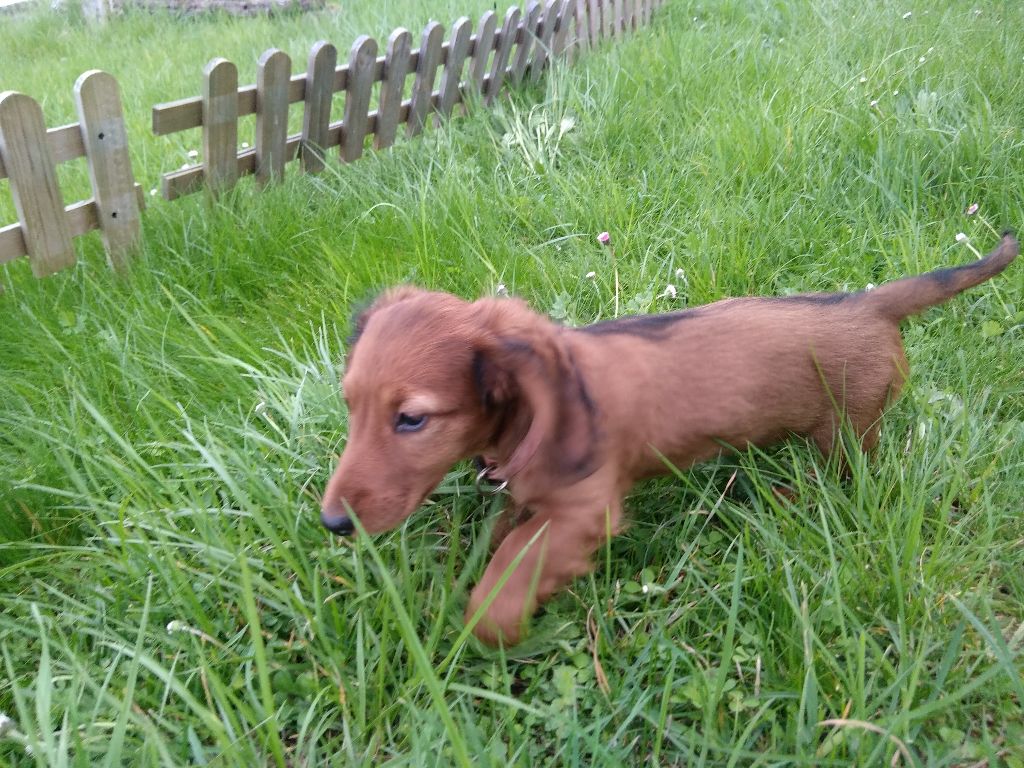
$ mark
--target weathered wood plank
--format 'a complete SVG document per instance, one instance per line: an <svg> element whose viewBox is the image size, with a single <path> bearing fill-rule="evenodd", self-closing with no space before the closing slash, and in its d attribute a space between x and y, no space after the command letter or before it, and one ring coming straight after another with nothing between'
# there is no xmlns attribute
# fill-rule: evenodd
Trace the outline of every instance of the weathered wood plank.
<svg viewBox="0 0 1024 768"><path fill-rule="evenodd" d="M285 171L285 149L287 140L288 112L289 106L288 93L290 81L291 61L287 54L277 49L271 49L264 52L258 61L257 74L257 105L255 135L256 173L257 182L263 184L283 179Z"/></svg>
<svg viewBox="0 0 1024 768"><path fill-rule="evenodd" d="M614 0L613 7L613 34L615 39L619 41L623 38L625 17L624 0Z"/></svg>
<svg viewBox="0 0 1024 768"><path fill-rule="evenodd" d="M466 87L466 98L471 94L482 95L484 81L490 56L495 43L496 15L493 11L486 11L480 18L470 66L470 72Z"/></svg>
<svg viewBox="0 0 1024 768"><path fill-rule="evenodd" d="M238 92L238 78L236 65L225 59L219 58L211 61L204 70L204 81L202 101L203 155L206 183L214 193L232 188L237 180L237 164L235 160L237 150Z"/></svg>
<svg viewBox="0 0 1024 768"><path fill-rule="evenodd" d="M575 30L575 40L567 38L569 42L581 50L587 50L590 46L590 26L587 0L569 0L574 4L572 13L574 18Z"/></svg>
<svg viewBox="0 0 1024 768"><path fill-rule="evenodd" d="M87 233L99 227L99 215L95 201L91 198L65 207L64 214L68 229L73 238ZM16 223L0 228L0 263L9 262L28 254L20 223ZM136 183L134 189L136 204L140 209L144 207L144 193L140 184Z"/></svg>
<svg viewBox="0 0 1024 768"><path fill-rule="evenodd" d="M77 80L74 90L81 127L81 135L87 152L89 173L97 209L98 221L111 266L118 270L126 266L129 253L139 245L141 237L141 220L128 146L128 142L118 86L114 78L106 72L94 70L85 73Z"/></svg>
<svg viewBox="0 0 1024 768"><path fill-rule="evenodd" d="M548 0L538 28L538 36L534 54L530 69L530 77L532 82L537 82L547 63L552 50L552 45L557 17L563 0Z"/></svg>
<svg viewBox="0 0 1024 768"><path fill-rule="evenodd" d="M0 95L0 154L10 180L10 188L33 273L38 278L75 264L75 254L70 234L63 213L64 209L42 111L38 103L24 94L8 91Z"/></svg>
<svg viewBox="0 0 1024 768"><path fill-rule="evenodd" d="M540 24L543 7L542 3L532 0L527 6L522 22L519 25L518 39L515 55L512 59L510 79L514 85L520 84L524 78L530 59L530 55L536 42L538 25Z"/></svg>
<svg viewBox="0 0 1024 768"><path fill-rule="evenodd" d="M452 26L440 91L440 98L438 110L441 119L447 118L451 115L454 105L460 100L462 76L467 56L470 48L472 27L471 22L467 17L461 17Z"/></svg>
<svg viewBox="0 0 1024 768"><path fill-rule="evenodd" d="M162 194L165 200L171 201L196 192L204 187L203 165L191 166L163 175L162 180ZM240 177L256 173L256 156L254 147L239 152L235 158L236 176ZM288 137L285 148L285 161L290 162L298 156L302 140L301 134L296 134ZM335 126L340 126L340 122L328 128L326 150L340 143L340 130L335 130Z"/></svg>
<svg viewBox="0 0 1024 768"><path fill-rule="evenodd" d="M343 122L344 128L341 149L341 159L345 162L351 162L362 156L366 134L367 118L377 60L377 41L369 36L364 35L357 38L350 51L348 83L346 93Z"/></svg>
<svg viewBox="0 0 1024 768"><path fill-rule="evenodd" d="M400 28L393 31L388 41L385 55L384 76L381 87L379 105L377 112L377 129L375 133L374 144L375 150L391 146L395 141L403 97L404 86L408 72L412 40L411 34L407 29Z"/></svg>
<svg viewBox="0 0 1024 768"><path fill-rule="evenodd" d="M78 123L47 129L47 139L54 162L58 164L85 156L85 148L82 140ZM7 172L2 160L0 158L0 179L7 178Z"/></svg>
<svg viewBox="0 0 1024 768"><path fill-rule="evenodd" d="M203 124L202 96L186 98L156 105L152 108L152 130L155 135L166 135L188 129L199 127ZM238 88L238 113L239 117L255 114L257 102L257 85L249 85ZM289 103L296 103L305 100L306 77L305 73L292 76L288 89ZM334 90L344 90L344 84L340 87Z"/></svg>
<svg viewBox="0 0 1024 768"><path fill-rule="evenodd" d="M602 35L602 11L603 0L588 0L588 10L587 14L590 28L590 33L589 35L591 46L597 45L601 39Z"/></svg>
<svg viewBox="0 0 1024 768"><path fill-rule="evenodd" d="M519 7L513 6L507 10L498 41L490 72L490 81L485 92L485 104L492 104L500 92L506 73L506 69L513 45L516 39L517 31L521 13Z"/></svg>
<svg viewBox="0 0 1024 768"><path fill-rule="evenodd" d="M570 34L573 24L577 0L562 0L559 7L552 44L552 57L562 57L572 44Z"/></svg>
<svg viewBox="0 0 1024 768"><path fill-rule="evenodd" d="M652 10L652 5L651 0L641 0L642 6L641 14L642 18L642 24L647 25L650 21Z"/></svg>
<svg viewBox="0 0 1024 768"><path fill-rule="evenodd" d="M612 38L614 34L614 13L613 0L598 0L601 7L601 19L602 29L601 33L602 39L607 40Z"/></svg>
<svg viewBox="0 0 1024 768"><path fill-rule="evenodd" d="M408 136L414 136L421 132L425 125L426 117L432 106L432 95L438 67L440 62L444 31L443 26L436 22L430 22L424 30L421 40L420 53L413 90L407 129Z"/></svg>
<svg viewBox="0 0 1024 768"><path fill-rule="evenodd" d="M329 125L333 92L332 88L337 61L337 48L326 40L315 43L310 52L307 65L303 120L302 140L300 154L303 171L315 174L323 169L326 138Z"/></svg>

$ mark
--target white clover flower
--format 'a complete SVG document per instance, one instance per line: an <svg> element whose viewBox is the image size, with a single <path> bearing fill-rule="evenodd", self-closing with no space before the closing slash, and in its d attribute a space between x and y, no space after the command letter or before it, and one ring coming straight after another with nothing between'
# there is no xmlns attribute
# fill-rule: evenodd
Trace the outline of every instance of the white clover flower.
<svg viewBox="0 0 1024 768"><path fill-rule="evenodd" d="M496 288L496 294L503 297L508 296L508 292L505 283L499 283Z"/></svg>
<svg viewBox="0 0 1024 768"><path fill-rule="evenodd" d="M155 196L158 194L158 190L156 188L152 188L150 191L150 196Z"/></svg>
<svg viewBox="0 0 1024 768"><path fill-rule="evenodd" d="M873 99L875 100L871 100L869 105L872 109L877 107L879 103L877 99Z"/></svg>
<svg viewBox="0 0 1024 768"><path fill-rule="evenodd" d="M673 284L667 284L662 296L667 296L668 298L675 299L677 295L677 290Z"/></svg>
<svg viewBox="0 0 1024 768"><path fill-rule="evenodd" d="M0 713L0 738L3 738L6 734L14 729L15 724L12 718L3 713Z"/></svg>
<svg viewBox="0 0 1024 768"><path fill-rule="evenodd" d="M904 13L902 17L905 20L911 18L913 12L909 11L905 13Z"/></svg>
<svg viewBox="0 0 1024 768"><path fill-rule="evenodd" d="M241 146L243 150L244 149L248 149L250 146L248 142L242 142Z"/></svg>
<svg viewBox="0 0 1024 768"><path fill-rule="evenodd" d="M590 271L585 275L585 279L592 280L596 279L596 272L594 271Z"/></svg>
<svg viewBox="0 0 1024 768"><path fill-rule="evenodd" d="M893 96L898 96L899 94L899 90L897 89L893 91Z"/></svg>
<svg viewBox="0 0 1024 768"><path fill-rule="evenodd" d="M865 76L861 76L859 80L860 84L861 82L862 84L867 82L867 77Z"/></svg>
<svg viewBox="0 0 1024 768"><path fill-rule="evenodd" d="M979 209L979 203L972 203L966 210L965 212L967 216L973 216Z"/></svg>
<svg viewBox="0 0 1024 768"><path fill-rule="evenodd" d="M918 58L918 63L924 63L926 60L927 59L923 56L922 56Z"/></svg>
<svg viewBox="0 0 1024 768"><path fill-rule="evenodd" d="M187 155L190 159L194 159L198 158L199 154L199 152L198 151L193 149L188 151Z"/></svg>
<svg viewBox="0 0 1024 768"><path fill-rule="evenodd" d="M864 290L866 291L870 291L874 289L876 287L875 284L868 282L870 283L867 283Z"/></svg>
<svg viewBox="0 0 1024 768"><path fill-rule="evenodd" d="M677 268L675 271L675 275L678 280L685 280L685 271L681 268Z"/></svg>
<svg viewBox="0 0 1024 768"><path fill-rule="evenodd" d="M957 242L964 242L968 240L968 238L966 234L962 232L958 232L955 238Z"/></svg>

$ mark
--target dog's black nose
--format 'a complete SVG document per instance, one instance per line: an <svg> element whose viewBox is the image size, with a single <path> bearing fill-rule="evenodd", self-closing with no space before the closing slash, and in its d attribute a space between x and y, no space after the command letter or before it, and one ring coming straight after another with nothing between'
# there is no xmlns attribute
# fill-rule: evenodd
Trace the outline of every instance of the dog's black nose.
<svg viewBox="0 0 1024 768"><path fill-rule="evenodd" d="M347 536L353 533L355 529L353 521L347 516L343 515L335 517L322 512L321 517L321 521L325 528L334 533L340 535Z"/></svg>

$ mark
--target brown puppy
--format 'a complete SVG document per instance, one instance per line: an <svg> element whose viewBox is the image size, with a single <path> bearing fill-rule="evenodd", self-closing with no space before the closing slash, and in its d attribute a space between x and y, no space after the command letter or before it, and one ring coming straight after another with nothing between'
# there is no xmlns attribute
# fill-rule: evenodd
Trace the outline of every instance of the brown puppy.
<svg viewBox="0 0 1024 768"><path fill-rule="evenodd" d="M591 556L606 537L622 528L622 497L639 479L667 472L665 458L681 469L718 455L724 446L766 446L794 434L809 437L826 454L832 450L840 420L846 417L867 450L876 443L882 408L899 392L908 371L898 327L901 320L998 274L1018 255L1018 242L1007 233L998 248L983 260L889 283L869 292L802 295L784 298L735 298L679 312L622 318L575 329L558 326L519 300L489 298L470 303L450 295L403 287L385 293L358 320L343 386L349 409L349 440L323 496L322 522L331 532L352 533L351 510L370 535L394 528L413 512L458 460L484 454L493 479L507 481L513 507L505 515L519 524L506 533L468 604L467 620L485 606L474 633L487 643L517 643L537 604L591 568Z"/></svg>

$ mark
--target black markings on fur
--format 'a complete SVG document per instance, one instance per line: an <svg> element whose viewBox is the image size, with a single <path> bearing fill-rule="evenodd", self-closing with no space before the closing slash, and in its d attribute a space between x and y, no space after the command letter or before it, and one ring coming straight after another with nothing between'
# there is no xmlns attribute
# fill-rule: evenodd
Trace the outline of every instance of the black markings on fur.
<svg viewBox="0 0 1024 768"><path fill-rule="evenodd" d="M599 427L598 410L596 405L587 389L585 380L570 350L566 349L570 371L562 371L566 374L565 381L573 383L575 392L569 392L563 395L567 398L574 398L581 404L583 413L585 417L587 434L586 447L580 456L567 467L572 476L581 479L591 474L596 470L595 461L596 448L599 442Z"/></svg>
<svg viewBox="0 0 1024 768"><path fill-rule="evenodd" d="M769 303L793 303L810 304L826 306L836 305L857 294L841 292L835 293L822 293L798 294L790 296L772 297L759 297L755 299Z"/></svg>
<svg viewBox="0 0 1024 768"><path fill-rule="evenodd" d="M479 394L482 406L488 411L494 406L493 396L486 386L485 377L487 361L483 352L476 350L474 354L472 362L472 371L474 384Z"/></svg>
<svg viewBox="0 0 1024 768"><path fill-rule="evenodd" d="M607 320L581 327L575 330L593 335L625 334L639 336L646 339L657 340L663 338L676 323L697 317L705 312L703 307L675 312L660 314L628 316L611 320Z"/></svg>

